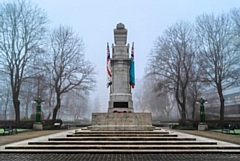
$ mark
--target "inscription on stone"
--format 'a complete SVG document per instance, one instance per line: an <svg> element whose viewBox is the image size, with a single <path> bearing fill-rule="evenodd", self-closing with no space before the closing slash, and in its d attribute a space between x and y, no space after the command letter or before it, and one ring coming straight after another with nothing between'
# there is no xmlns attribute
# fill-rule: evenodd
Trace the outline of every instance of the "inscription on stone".
<svg viewBox="0 0 240 161"><path fill-rule="evenodd" d="M114 102L114 108L128 108L128 102Z"/></svg>

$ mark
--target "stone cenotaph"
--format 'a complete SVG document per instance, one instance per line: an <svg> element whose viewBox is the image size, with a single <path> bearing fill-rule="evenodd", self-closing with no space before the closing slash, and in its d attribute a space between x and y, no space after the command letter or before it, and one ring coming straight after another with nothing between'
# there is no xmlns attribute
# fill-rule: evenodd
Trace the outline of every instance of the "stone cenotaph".
<svg viewBox="0 0 240 161"><path fill-rule="evenodd" d="M119 22L116 29L114 29L114 36L115 46L113 43L112 48L111 68L112 78L112 83L110 86L110 97L108 105L108 112L111 113L115 111L122 112L134 112L133 107L132 95L131 91L130 80L130 71L129 73L130 66L129 49L129 45L125 44L127 43L127 30L123 24Z"/></svg>
<svg viewBox="0 0 240 161"><path fill-rule="evenodd" d="M92 113L92 126L89 127L90 130L95 131L147 131L155 129L152 125L152 117L151 113L135 113L134 111L131 91L132 85L130 79L132 78L131 73L130 65L133 59L129 57L129 44L127 44L127 30L123 24L119 23L114 31L114 40L115 44L112 45L112 57L110 61L110 52L109 47L107 44L108 59L110 64L110 68L108 71L110 78L108 83L110 87L110 92L108 106L108 113Z"/></svg>

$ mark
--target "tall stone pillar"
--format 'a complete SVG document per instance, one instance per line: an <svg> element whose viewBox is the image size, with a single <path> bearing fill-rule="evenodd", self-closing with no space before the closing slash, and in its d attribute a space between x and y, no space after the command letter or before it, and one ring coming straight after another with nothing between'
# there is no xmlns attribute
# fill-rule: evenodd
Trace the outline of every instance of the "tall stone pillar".
<svg viewBox="0 0 240 161"><path fill-rule="evenodd" d="M120 23L119 23L114 31L114 40L115 44L112 45L112 55L111 64L112 80L112 84L110 88L110 96L108 106L108 113L112 113L115 111L130 112L134 112L133 107L132 95L131 91L130 80L130 76L129 71L130 67L129 46L129 44L127 44L127 28L126 30L124 24Z"/></svg>

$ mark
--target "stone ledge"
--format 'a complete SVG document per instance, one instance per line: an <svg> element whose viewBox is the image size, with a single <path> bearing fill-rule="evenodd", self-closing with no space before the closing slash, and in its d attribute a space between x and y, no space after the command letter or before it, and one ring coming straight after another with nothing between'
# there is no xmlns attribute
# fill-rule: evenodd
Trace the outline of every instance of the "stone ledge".
<svg viewBox="0 0 240 161"><path fill-rule="evenodd" d="M88 129L95 131L151 131L155 128L152 125L152 118L151 113L93 113L92 116L92 126Z"/></svg>
<svg viewBox="0 0 240 161"><path fill-rule="evenodd" d="M153 126L145 125L138 126L130 125L96 125L94 126L89 126L88 129L92 131L153 131L154 129L154 127Z"/></svg>

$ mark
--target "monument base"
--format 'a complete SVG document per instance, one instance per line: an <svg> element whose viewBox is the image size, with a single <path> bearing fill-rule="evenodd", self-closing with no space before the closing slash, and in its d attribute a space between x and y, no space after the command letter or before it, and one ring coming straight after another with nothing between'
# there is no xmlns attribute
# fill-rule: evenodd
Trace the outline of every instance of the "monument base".
<svg viewBox="0 0 240 161"><path fill-rule="evenodd" d="M208 129L208 125L206 124L200 124L199 123L198 128L199 131L203 131L207 129Z"/></svg>
<svg viewBox="0 0 240 161"><path fill-rule="evenodd" d="M154 127L152 125L152 118L151 113L93 113L92 116L92 126L88 127L89 130L96 131L150 131L154 130Z"/></svg>
<svg viewBox="0 0 240 161"><path fill-rule="evenodd" d="M125 113L123 112L128 113L133 113L134 111L134 109L132 108L109 108L108 111L108 113L112 113L116 112L116 113L118 112Z"/></svg>
<svg viewBox="0 0 240 161"><path fill-rule="evenodd" d="M43 130L43 125L38 123L36 123L33 125L33 129L36 130Z"/></svg>

